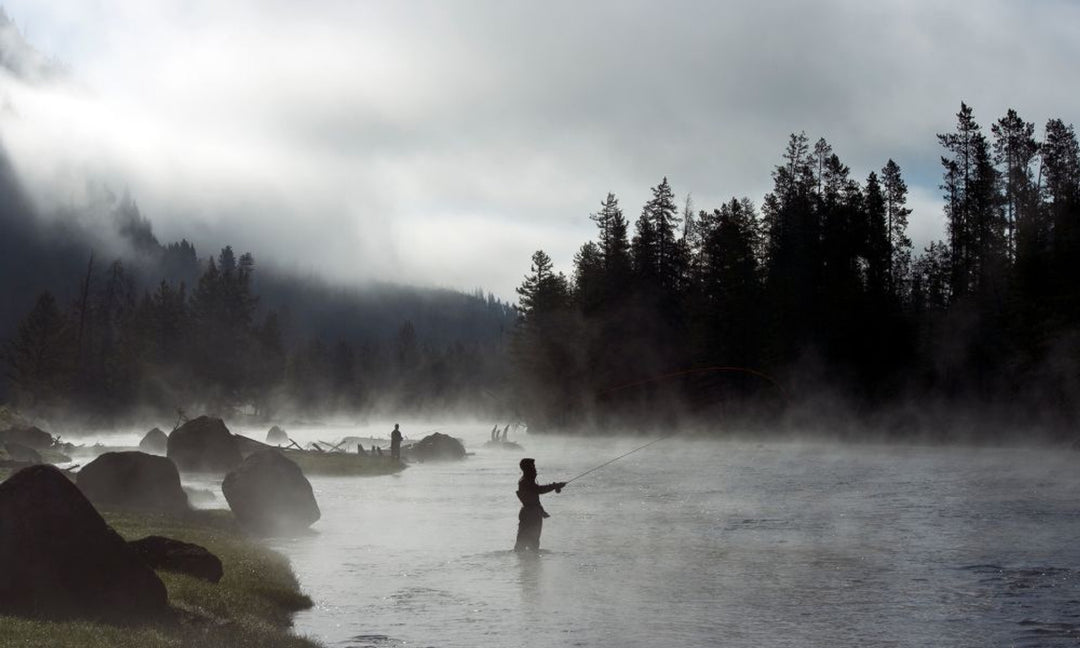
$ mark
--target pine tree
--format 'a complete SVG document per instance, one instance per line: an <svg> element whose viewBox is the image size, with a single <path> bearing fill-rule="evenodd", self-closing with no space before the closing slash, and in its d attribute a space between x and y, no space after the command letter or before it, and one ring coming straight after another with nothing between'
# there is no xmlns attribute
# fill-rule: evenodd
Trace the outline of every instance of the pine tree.
<svg viewBox="0 0 1080 648"><path fill-rule="evenodd" d="M614 302L624 297L628 291L631 271L630 245L628 239L628 226L615 195L609 192L601 205L601 210L589 217L596 223L599 230L599 245L604 274L603 298L606 303Z"/></svg>
<svg viewBox="0 0 1080 648"><path fill-rule="evenodd" d="M756 364L759 343L758 310L761 293L757 248L758 228L757 219L752 203L746 199L739 201L734 198L710 214L702 212L698 220L702 230L701 268L700 287L705 302L703 343L705 357L710 363L750 366Z"/></svg>
<svg viewBox="0 0 1080 648"><path fill-rule="evenodd" d="M33 308L19 324L15 336L4 348L4 357L8 366L8 377L15 389L18 404L30 410L57 405L67 391L71 368L72 334L71 328L58 307L52 294L47 291L39 295Z"/></svg>
<svg viewBox="0 0 1080 648"><path fill-rule="evenodd" d="M888 289L891 296L898 302L902 302L909 291L906 287L909 279L912 250L912 241L907 235L908 218L912 210L906 206L908 189L902 177L900 167L890 158L882 170L881 180L885 211L886 227L888 238Z"/></svg>
<svg viewBox="0 0 1080 648"><path fill-rule="evenodd" d="M568 423L570 418L580 413L580 407L575 405L584 391L582 380L582 368L578 365L579 349L578 333L575 329L570 309L571 296L567 280L562 273L555 274L551 258L541 250L532 255L531 272L518 288L520 317L511 346L511 354L520 379L517 387L522 411L540 426Z"/></svg>
<svg viewBox="0 0 1080 648"><path fill-rule="evenodd" d="M765 197L763 207L766 236L766 292L769 304L769 318L772 352L778 360L792 358L819 324L819 295L821 268L821 229L818 211L814 205L817 184L806 134L791 134L783 156L783 163L773 171L774 190Z"/></svg>
<svg viewBox="0 0 1080 648"><path fill-rule="evenodd" d="M552 259L542 250L537 250L532 257L531 274L526 277L522 285L516 289L519 299L519 311L523 320L527 323L532 323L567 306L570 298L568 283L564 275L554 273Z"/></svg>
<svg viewBox="0 0 1080 648"><path fill-rule="evenodd" d="M887 202L876 173L871 172L867 179L865 193L865 214L867 223L864 256L866 260L866 288L871 300L880 304L884 303L888 297L892 296L890 280L891 268L891 248L889 239L890 233L887 215Z"/></svg>
<svg viewBox="0 0 1080 648"><path fill-rule="evenodd" d="M1034 137L1035 124L1024 122L1013 109L1009 109L1006 115L990 127L994 136L993 151L993 162L1000 167L1000 175L1004 185L1003 200L1006 235L1006 251L1010 258L1016 259L1020 245L1019 240L1024 239L1027 244L1038 246L1037 240L1046 238L1038 232L1040 228L1037 215L1037 194L1032 166L1038 152L1038 145Z"/></svg>
<svg viewBox="0 0 1080 648"><path fill-rule="evenodd" d="M1042 175L1045 179L1046 208L1052 226L1053 292L1062 303L1063 309L1072 324L1080 320L1080 148L1073 127L1065 124L1059 119L1052 119L1047 122L1042 148Z"/></svg>
<svg viewBox="0 0 1080 648"><path fill-rule="evenodd" d="M656 292L659 288L659 269L657 263L659 243L654 224L644 211L635 222L635 234L631 243L631 257L634 280L638 291L648 293Z"/></svg>
<svg viewBox="0 0 1080 648"><path fill-rule="evenodd" d="M671 188L665 176L661 183L652 189L652 197L643 208L642 217L650 223L655 234L655 255L654 264L660 289L664 292L670 294L676 291L679 284L680 269L679 264L679 254L676 233L681 221Z"/></svg>
<svg viewBox="0 0 1080 648"><path fill-rule="evenodd" d="M603 308L605 299L605 280L602 251L596 243L590 241L582 245L574 258L574 270L573 293L574 300L583 314L589 316L598 312Z"/></svg>
<svg viewBox="0 0 1080 648"><path fill-rule="evenodd" d="M973 116L970 108L962 102L956 132L938 135L939 141L950 155L941 157L945 173L941 188L945 191L946 207L950 238L952 279L951 294L956 297L966 294L986 294L995 290L1004 268L1005 257L1003 220L998 209L997 174L993 166L988 144Z"/></svg>

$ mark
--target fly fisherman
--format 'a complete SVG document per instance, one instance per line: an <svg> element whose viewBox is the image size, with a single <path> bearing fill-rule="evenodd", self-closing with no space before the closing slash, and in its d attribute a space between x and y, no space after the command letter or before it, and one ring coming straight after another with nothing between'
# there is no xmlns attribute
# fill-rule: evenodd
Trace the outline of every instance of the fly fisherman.
<svg viewBox="0 0 1080 648"><path fill-rule="evenodd" d="M400 451L402 439L402 434L399 429L399 424L395 424L390 436L391 442L391 455L393 459L400 460Z"/></svg>
<svg viewBox="0 0 1080 648"><path fill-rule="evenodd" d="M523 458L519 464L523 474L518 484L517 495L522 505L519 514L519 524L515 547L515 551L519 552L528 551L539 552L539 544L543 519L549 516L540 504L539 495L553 491L559 494L566 483L561 481L539 486L536 482L537 472L533 458Z"/></svg>

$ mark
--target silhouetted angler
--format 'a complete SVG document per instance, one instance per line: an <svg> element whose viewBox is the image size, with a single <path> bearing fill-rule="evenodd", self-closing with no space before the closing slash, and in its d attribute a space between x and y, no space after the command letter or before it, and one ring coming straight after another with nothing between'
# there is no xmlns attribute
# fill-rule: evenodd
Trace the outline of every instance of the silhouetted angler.
<svg viewBox="0 0 1080 648"><path fill-rule="evenodd" d="M553 491L559 493L566 484L562 482L556 482L545 485L536 484L537 473L533 458L523 458L519 464L523 474L518 484L517 495L522 505L519 514L519 525L515 547L515 551L533 551L538 552L543 519L549 516L540 504L539 495Z"/></svg>
<svg viewBox="0 0 1080 648"><path fill-rule="evenodd" d="M400 460L400 450L402 438L402 434L399 430L399 424L395 424L394 429L390 435L391 443L391 456L396 460Z"/></svg>

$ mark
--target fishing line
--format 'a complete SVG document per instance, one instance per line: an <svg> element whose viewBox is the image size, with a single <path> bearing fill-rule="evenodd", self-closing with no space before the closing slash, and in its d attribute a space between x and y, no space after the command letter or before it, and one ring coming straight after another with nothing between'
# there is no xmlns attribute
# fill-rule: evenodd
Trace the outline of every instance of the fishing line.
<svg viewBox="0 0 1080 648"><path fill-rule="evenodd" d="M677 432L661 437L641 446L629 451L578 475L563 483L568 484L580 478L623 458L646 448L654 444L675 436Z"/></svg>

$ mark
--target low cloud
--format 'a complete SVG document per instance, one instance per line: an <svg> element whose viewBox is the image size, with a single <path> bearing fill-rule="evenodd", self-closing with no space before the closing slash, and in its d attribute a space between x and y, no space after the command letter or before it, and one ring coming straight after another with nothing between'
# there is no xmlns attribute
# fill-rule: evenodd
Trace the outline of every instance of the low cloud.
<svg viewBox="0 0 1080 648"><path fill-rule="evenodd" d="M941 234L937 134L951 129L961 99L973 105L985 129L1010 106L1041 126L1049 116L1076 121L1080 103L1068 82L1080 50L1080 6L1058 2L911 2L737 3L555 2L531 5L490 2L317 2L313 3L102 0L74 4L16 0L6 8L38 48L68 64L67 82L42 84L4 76L0 134L33 195L45 206L79 203L89 182L129 189L164 240L186 237L255 252L260 262L305 268L341 280L388 279L492 290L506 299L528 271L530 251L543 247L567 272L574 252L593 233L587 217L609 190L617 193L631 220L661 176L705 210L736 194L760 202L790 131L826 137L859 179L894 157L907 174L914 211L911 235L920 247Z"/></svg>

